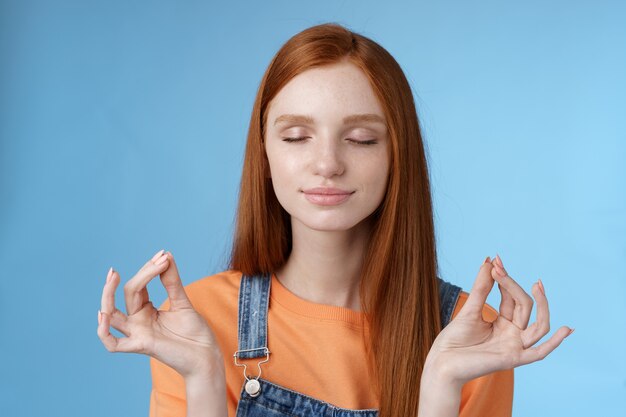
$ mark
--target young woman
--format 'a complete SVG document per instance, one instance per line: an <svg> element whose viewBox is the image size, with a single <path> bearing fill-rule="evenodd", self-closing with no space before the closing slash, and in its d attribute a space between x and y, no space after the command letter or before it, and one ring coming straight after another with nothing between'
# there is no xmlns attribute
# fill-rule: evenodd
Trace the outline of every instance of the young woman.
<svg viewBox="0 0 626 417"><path fill-rule="evenodd" d="M237 220L229 269L183 287L172 253L159 250L124 287L127 314L115 308L114 294L121 277L111 268L103 290L98 334L108 351L141 353L151 356L153 387L150 403L150 416L341 416L350 417L511 416L514 367L543 359L573 331L564 325L542 344L534 346L549 330L548 304L541 281L531 287L537 306L537 322L528 325L534 300L507 274L500 258L486 258L469 293L437 276L435 237L427 163L411 89L399 65L387 51L372 40L334 23L310 27L290 39L276 54L263 77L252 112L242 177ZM145 286L159 274L169 297L157 311L151 303ZM496 281L501 293L499 313L484 302ZM119 339L109 333L110 325L127 336Z"/></svg>

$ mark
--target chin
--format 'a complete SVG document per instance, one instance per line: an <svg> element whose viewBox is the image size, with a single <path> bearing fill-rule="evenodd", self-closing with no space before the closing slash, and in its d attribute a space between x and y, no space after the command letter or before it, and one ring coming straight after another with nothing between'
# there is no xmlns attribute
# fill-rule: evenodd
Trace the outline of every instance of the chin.
<svg viewBox="0 0 626 417"><path fill-rule="evenodd" d="M351 226L329 226L325 225L317 226L313 225L315 226L309 226L310 229L321 232L340 232L349 230L353 227Z"/></svg>
<svg viewBox="0 0 626 417"><path fill-rule="evenodd" d="M333 232L346 231L351 229L360 224L363 219L357 218L344 219L338 218L336 216L329 216L325 219L304 219L292 217L292 223L294 219L304 226L310 229L318 231Z"/></svg>

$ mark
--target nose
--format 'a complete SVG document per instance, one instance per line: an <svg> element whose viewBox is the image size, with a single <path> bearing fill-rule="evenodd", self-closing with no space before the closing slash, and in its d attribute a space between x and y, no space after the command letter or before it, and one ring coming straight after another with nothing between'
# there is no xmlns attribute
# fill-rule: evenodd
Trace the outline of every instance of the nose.
<svg viewBox="0 0 626 417"><path fill-rule="evenodd" d="M313 161L314 170L316 175L320 175L329 178L335 175L340 175L344 172L345 166L341 152L341 150L337 143L333 140L327 139L329 140L319 140L314 150Z"/></svg>

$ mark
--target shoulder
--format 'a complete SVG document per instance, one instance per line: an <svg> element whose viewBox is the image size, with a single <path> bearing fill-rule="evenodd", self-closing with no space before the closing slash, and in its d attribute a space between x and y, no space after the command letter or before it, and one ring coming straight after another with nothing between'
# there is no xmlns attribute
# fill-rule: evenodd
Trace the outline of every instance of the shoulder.
<svg viewBox="0 0 626 417"><path fill-rule="evenodd" d="M499 314L498 311L494 309L491 305L485 303L483 306L482 314L484 321L494 322ZM456 316L463 306L469 297L469 293L461 290L458 297L457 302L452 315L452 320Z"/></svg>
<svg viewBox="0 0 626 417"><path fill-rule="evenodd" d="M227 270L208 276L203 277L184 286L186 292L190 300L198 312L202 313L205 310L225 311L233 307L237 308L240 283L242 275L241 271L233 270Z"/></svg>
<svg viewBox="0 0 626 417"><path fill-rule="evenodd" d="M233 292L238 292L242 275L242 271L232 270L227 270L212 275L203 277L184 286L185 289L189 296L194 295L205 295L208 291Z"/></svg>
<svg viewBox="0 0 626 417"><path fill-rule="evenodd" d="M184 286L185 291L190 300L195 307L201 307L220 301L218 300L226 301L230 303L238 298L239 287L242 275L242 271L232 270L227 270L215 274L203 277L185 285ZM169 298L163 302L159 309L165 309L169 308Z"/></svg>

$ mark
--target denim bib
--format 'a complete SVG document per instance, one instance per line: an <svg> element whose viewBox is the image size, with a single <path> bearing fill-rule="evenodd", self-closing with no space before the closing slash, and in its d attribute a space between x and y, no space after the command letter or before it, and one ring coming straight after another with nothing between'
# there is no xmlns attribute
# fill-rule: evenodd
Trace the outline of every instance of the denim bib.
<svg viewBox="0 0 626 417"><path fill-rule="evenodd" d="M242 387L235 417L378 417L378 409L360 409L356 410L341 408L276 384L261 378L261 365L269 360L270 351L267 346L267 323L271 278L271 274L248 276L244 274L240 282L238 312L238 351L233 355L236 366L244 366L245 381ZM443 328L450 322L461 288L438 278L440 306L440 317ZM256 377L250 377L246 372L247 365L238 363L238 359L264 358L257 363L258 372Z"/></svg>

